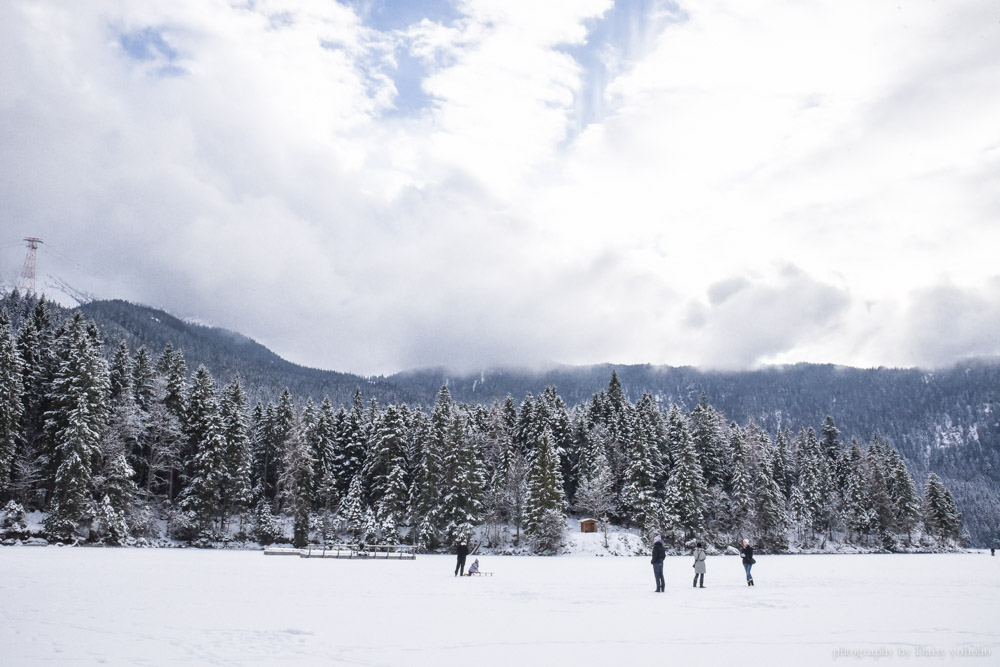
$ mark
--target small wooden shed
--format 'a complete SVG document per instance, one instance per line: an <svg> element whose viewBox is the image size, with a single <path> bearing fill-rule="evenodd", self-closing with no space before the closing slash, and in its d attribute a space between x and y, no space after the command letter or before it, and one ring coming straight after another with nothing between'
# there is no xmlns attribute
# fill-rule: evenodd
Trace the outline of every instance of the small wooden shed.
<svg viewBox="0 0 1000 667"><path fill-rule="evenodd" d="M580 529L582 533L594 533L598 532L598 523L596 519L589 518L585 518L580 521Z"/></svg>

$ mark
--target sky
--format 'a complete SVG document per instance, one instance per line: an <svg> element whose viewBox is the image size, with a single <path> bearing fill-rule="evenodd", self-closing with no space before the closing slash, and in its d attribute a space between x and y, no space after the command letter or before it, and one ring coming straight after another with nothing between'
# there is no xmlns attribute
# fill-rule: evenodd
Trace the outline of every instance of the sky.
<svg viewBox="0 0 1000 667"><path fill-rule="evenodd" d="M38 282L104 298L123 298L249 335L295 363L369 375L437 365L460 371L549 364L648 363L737 370L804 361L861 366L946 366L967 357L1000 354L1000 5L996 0L665 1L653 0L177 0L115 1L7 0L0 4L0 281L18 282L27 236L39 236Z"/></svg>

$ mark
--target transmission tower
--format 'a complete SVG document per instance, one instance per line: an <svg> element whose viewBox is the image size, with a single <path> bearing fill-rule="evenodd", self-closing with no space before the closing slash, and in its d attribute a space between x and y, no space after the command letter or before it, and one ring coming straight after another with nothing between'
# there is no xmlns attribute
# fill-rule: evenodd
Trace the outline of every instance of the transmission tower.
<svg viewBox="0 0 1000 667"><path fill-rule="evenodd" d="M35 279L36 253L39 243L43 243L42 239L34 237L25 237L23 240L27 242L28 249L18 285L18 289L25 292L35 292Z"/></svg>

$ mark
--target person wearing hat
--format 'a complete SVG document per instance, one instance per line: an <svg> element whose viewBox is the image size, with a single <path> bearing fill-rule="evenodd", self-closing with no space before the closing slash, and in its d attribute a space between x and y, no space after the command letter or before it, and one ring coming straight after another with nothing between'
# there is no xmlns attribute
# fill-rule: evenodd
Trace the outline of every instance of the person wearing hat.
<svg viewBox="0 0 1000 667"><path fill-rule="evenodd" d="M695 572L693 585L704 589L704 578L706 570L706 562L707 554L704 548L703 542L697 540L694 556L695 560L693 565ZM700 587L699 584L699 576L700 578Z"/></svg>
<svg viewBox="0 0 1000 667"><path fill-rule="evenodd" d="M654 539L651 562L653 566L654 575L656 582L656 592L664 592L665 584L663 573L663 565L665 558L665 550L660 536L656 536Z"/></svg>

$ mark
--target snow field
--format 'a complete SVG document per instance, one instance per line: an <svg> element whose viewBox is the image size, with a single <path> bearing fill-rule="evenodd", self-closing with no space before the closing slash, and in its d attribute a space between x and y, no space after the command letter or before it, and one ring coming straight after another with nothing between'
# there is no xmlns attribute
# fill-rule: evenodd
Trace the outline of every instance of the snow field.
<svg viewBox="0 0 1000 667"><path fill-rule="evenodd" d="M350 665L611 665L663 660L692 666L728 663L782 665L875 663L959 664L1000 665L1000 559L982 553L930 555L760 556L754 568L756 587L747 588L738 556L709 556L705 590L691 588L691 557L669 557L665 563L666 593L656 595L649 558L552 558L479 556L482 571L495 572L494 577L454 578L454 556L419 556L416 561L358 561L268 556L248 551L0 547L0 665L80 664Z"/></svg>

